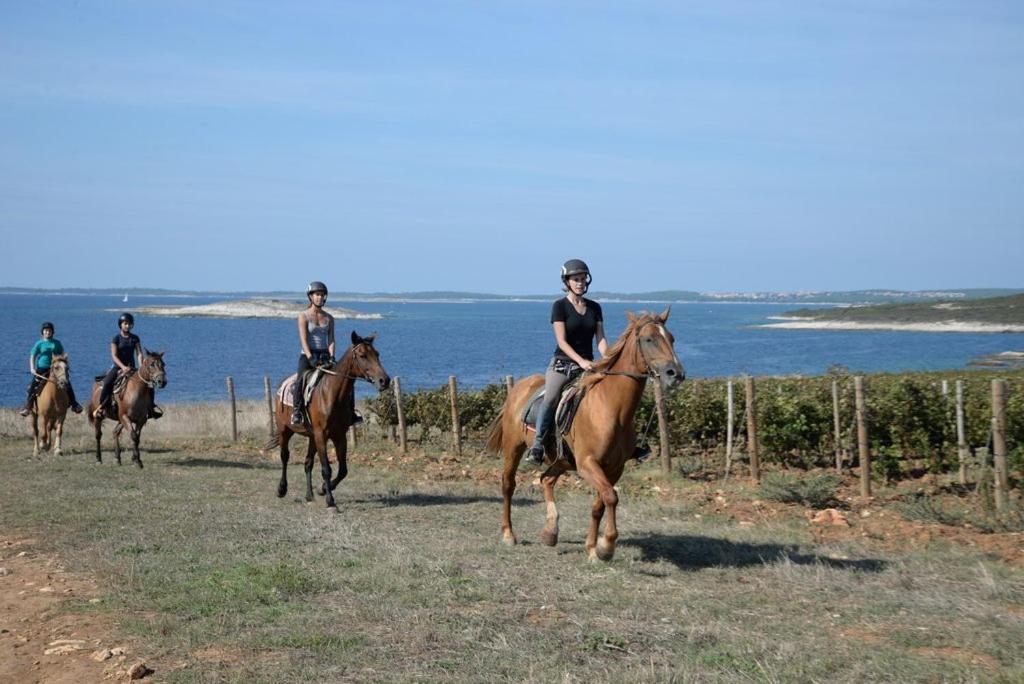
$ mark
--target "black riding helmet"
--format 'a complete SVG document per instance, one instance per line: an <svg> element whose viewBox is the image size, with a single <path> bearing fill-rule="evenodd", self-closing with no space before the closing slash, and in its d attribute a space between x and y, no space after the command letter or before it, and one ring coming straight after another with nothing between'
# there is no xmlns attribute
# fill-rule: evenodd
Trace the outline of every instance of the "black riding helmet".
<svg viewBox="0 0 1024 684"><path fill-rule="evenodd" d="M592 279L587 263L579 259L570 259L563 264L561 271L561 278L563 283L567 282L568 278L574 275L586 274L587 278L587 286L591 285Z"/></svg>
<svg viewBox="0 0 1024 684"><path fill-rule="evenodd" d="M328 294L328 288L323 282L319 281L313 281L308 284L307 290L307 297L313 294L318 292L323 293L326 297Z"/></svg>
<svg viewBox="0 0 1024 684"><path fill-rule="evenodd" d="M48 329L53 333L55 329L53 322L46 321L41 324L40 333Z"/></svg>
<svg viewBox="0 0 1024 684"><path fill-rule="evenodd" d="M130 325L134 325L134 318L132 314L125 312L120 315L118 319L118 325L124 322L128 322Z"/></svg>

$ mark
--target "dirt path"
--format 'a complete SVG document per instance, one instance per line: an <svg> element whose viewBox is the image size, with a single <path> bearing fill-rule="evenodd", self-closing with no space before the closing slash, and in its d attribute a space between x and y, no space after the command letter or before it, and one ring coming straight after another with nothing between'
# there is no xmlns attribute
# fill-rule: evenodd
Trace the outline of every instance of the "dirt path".
<svg viewBox="0 0 1024 684"><path fill-rule="evenodd" d="M130 680L144 674L140 668L128 672L140 660L125 642L117 638L112 618L104 614L75 612L67 600L72 598L98 602L99 589L95 584L69 574L55 557L38 552L33 539L12 539L0 537L0 683L25 684L38 682L80 684L105 680Z"/></svg>

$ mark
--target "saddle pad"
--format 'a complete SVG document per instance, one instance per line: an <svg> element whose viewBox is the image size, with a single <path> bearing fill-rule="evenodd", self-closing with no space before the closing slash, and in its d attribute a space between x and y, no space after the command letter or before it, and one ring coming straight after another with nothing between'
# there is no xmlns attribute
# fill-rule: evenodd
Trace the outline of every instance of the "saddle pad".
<svg viewBox="0 0 1024 684"><path fill-rule="evenodd" d="M277 392L278 399L286 406L293 407L294 386L298 379L298 374L294 373L285 379L280 385ZM303 396L303 401L307 406L311 396L321 377L325 374L318 368L306 373L306 381Z"/></svg>
<svg viewBox="0 0 1024 684"><path fill-rule="evenodd" d="M562 434L567 433L571 425L578 402L581 398L579 384L574 380L564 386L560 400L556 408L555 417L556 425ZM528 429L535 429L537 416L543 402L544 388L540 387L531 396L527 403L523 416L523 421Z"/></svg>

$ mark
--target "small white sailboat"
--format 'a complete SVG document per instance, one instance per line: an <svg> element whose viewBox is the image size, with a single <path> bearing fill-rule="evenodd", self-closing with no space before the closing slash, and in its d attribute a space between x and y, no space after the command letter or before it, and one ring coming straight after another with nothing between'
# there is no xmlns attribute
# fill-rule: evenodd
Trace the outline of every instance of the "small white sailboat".
<svg viewBox="0 0 1024 684"><path fill-rule="evenodd" d="M122 301L124 302L128 302L128 298L127 294L125 294Z"/></svg>

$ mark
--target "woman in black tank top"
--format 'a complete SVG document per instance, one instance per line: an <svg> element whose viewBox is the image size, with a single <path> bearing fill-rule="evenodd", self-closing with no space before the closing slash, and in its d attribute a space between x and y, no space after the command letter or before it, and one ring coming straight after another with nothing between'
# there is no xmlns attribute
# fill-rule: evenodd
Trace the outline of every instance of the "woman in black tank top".
<svg viewBox="0 0 1024 684"><path fill-rule="evenodd" d="M587 265L582 260L572 259L563 264L561 276L566 296L553 303L550 318L556 342L554 354L545 374L545 386L543 404L537 418L535 441L525 457L538 466L544 461L544 442L549 433L562 388L571 379L593 366L593 341L597 342L598 351L603 356L607 348L603 323L603 313L598 303L583 296L587 291L592 279Z"/></svg>

